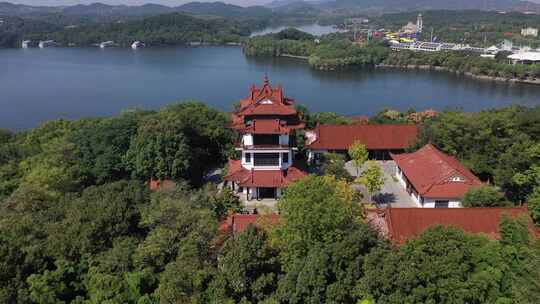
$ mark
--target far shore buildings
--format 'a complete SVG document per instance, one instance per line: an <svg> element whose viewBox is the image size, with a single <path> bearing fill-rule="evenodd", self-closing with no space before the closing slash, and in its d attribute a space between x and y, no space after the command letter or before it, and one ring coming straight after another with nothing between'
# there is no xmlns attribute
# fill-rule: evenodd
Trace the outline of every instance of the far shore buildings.
<svg viewBox="0 0 540 304"><path fill-rule="evenodd" d="M414 153L391 154L392 159L396 162L396 177L400 183L410 195L413 200L419 207L432 208L456 208L461 207L461 202L465 193L472 188L481 186L482 182L471 172L466 168L455 158L445 154L431 144L428 144Z"/></svg>
<svg viewBox="0 0 540 304"><path fill-rule="evenodd" d="M295 108L293 99L285 97L281 86L272 87L269 82L266 76L261 87L252 86L248 97L240 101L239 107L232 115L232 128L238 132L239 138L236 148L240 155L239 159L230 159L228 165L228 171L223 180L239 195L244 195L247 200L256 199L278 199L281 195L281 190L291 183L307 175L303 170L297 167L294 163L296 149L295 136L296 130L303 129L305 125L300 115Z"/></svg>
<svg viewBox="0 0 540 304"><path fill-rule="evenodd" d="M351 125L317 125L314 130L306 132L306 147L309 161L317 161L325 153L330 152L346 154L350 146L357 142L365 145L368 150L370 159L385 160L391 160L390 153L401 153L413 144L418 132L416 125L410 124L383 124L379 125L359 124Z"/></svg>

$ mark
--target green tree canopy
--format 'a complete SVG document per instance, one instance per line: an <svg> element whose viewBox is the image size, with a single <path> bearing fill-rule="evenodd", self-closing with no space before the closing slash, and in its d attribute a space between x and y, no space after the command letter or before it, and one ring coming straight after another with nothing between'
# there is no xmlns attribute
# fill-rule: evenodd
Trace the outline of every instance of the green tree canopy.
<svg viewBox="0 0 540 304"><path fill-rule="evenodd" d="M505 199L504 194L490 186L485 185L485 186L476 187L472 188L468 191L464 195L462 203L464 207L499 207L508 206L512 204Z"/></svg>
<svg viewBox="0 0 540 304"><path fill-rule="evenodd" d="M299 257L304 257L310 248L319 244L340 240L345 236L346 232L352 225L361 221L361 210L355 198L356 194L345 181L341 181L331 176L315 176L311 175L289 186L284 193L278 204L281 215L281 223L275 231L275 240L278 246L282 251L282 255L286 268L291 266L290 262Z"/></svg>

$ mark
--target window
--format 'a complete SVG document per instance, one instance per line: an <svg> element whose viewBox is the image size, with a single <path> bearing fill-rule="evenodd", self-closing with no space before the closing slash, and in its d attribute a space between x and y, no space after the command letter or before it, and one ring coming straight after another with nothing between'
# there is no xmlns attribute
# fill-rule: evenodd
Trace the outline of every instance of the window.
<svg viewBox="0 0 540 304"><path fill-rule="evenodd" d="M287 164L289 163L289 153L287 152L283 153L282 154L282 163Z"/></svg>
<svg viewBox="0 0 540 304"><path fill-rule="evenodd" d="M251 153L245 153L245 163L251 163Z"/></svg>
<svg viewBox="0 0 540 304"><path fill-rule="evenodd" d="M257 166L279 166L279 153L255 153L254 156L254 165Z"/></svg>
<svg viewBox="0 0 540 304"><path fill-rule="evenodd" d="M447 200L436 200L435 203L435 208L448 208L449 206L449 201Z"/></svg>

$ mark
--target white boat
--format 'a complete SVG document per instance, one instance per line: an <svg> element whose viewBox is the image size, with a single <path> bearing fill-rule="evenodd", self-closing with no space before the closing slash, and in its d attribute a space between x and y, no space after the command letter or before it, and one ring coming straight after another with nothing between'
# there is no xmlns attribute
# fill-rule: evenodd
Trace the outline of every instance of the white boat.
<svg viewBox="0 0 540 304"><path fill-rule="evenodd" d="M44 41L40 41L38 45L39 48L43 48L52 47L59 45L53 40L48 40Z"/></svg>
<svg viewBox="0 0 540 304"><path fill-rule="evenodd" d="M142 42L140 41L136 41L132 43L131 47L132 49L136 49L145 47L145 44Z"/></svg>
<svg viewBox="0 0 540 304"><path fill-rule="evenodd" d="M111 47L115 45L114 41L104 41L106 42L101 42L99 45L99 47L103 49L109 47Z"/></svg>

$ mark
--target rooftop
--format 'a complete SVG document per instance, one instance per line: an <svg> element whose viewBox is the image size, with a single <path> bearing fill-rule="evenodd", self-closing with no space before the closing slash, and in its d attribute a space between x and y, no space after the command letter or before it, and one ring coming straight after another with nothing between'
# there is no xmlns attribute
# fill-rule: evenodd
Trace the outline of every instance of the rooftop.
<svg viewBox="0 0 540 304"><path fill-rule="evenodd" d="M409 181L420 195L429 198L461 198L471 187L480 186L482 185L481 181L455 158L445 154L431 144L427 144L416 152L400 154L391 154L397 165L402 171Z"/></svg>
<svg viewBox="0 0 540 304"><path fill-rule="evenodd" d="M368 150L399 150L407 148L414 142L417 134L417 126L410 124L385 124L377 125L355 124L353 125L318 125L315 130L310 132L312 136L310 140L306 143L307 147L311 149L332 150L347 150L354 142L358 141L365 145Z"/></svg>
<svg viewBox="0 0 540 304"><path fill-rule="evenodd" d="M370 224L380 231L380 233L396 243L401 244L412 238L416 237L423 233L428 228L439 225L456 227L464 230L465 232L477 234L483 234L492 239L500 239L499 226L502 216L507 215L513 218L520 216L526 217L529 222L529 230L532 236L539 236L539 231L534 225L529 215L526 207L516 207L512 208L389 208L382 210L368 212L368 220Z"/></svg>
<svg viewBox="0 0 540 304"><path fill-rule="evenodd" d="M239 186L246 187L283 187L307 175L307 173L300 169L294 166L292 166L285 170L248 170L242 167L240 160L229 160L228 174L223 179L236 182Z"/></svg>
<svg viewBox="0 0 540 304"><path fill-rule="evenodd" d="M220 231L225 233L230 232L235 233L239 233L245 230L249 225L262 226L266 224L274 225L278 223L280 219L280 215L276 214L261 215L255 214L234 214L227 217L227 219L222 222L219 227Z"/></svg>

